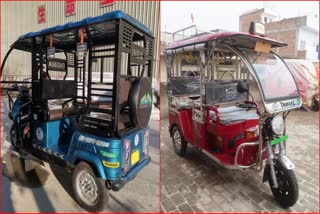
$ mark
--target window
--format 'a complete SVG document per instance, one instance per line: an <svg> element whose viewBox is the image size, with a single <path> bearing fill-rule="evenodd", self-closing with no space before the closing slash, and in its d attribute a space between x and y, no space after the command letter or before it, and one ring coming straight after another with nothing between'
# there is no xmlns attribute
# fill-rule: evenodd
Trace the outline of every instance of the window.
<svg viewBox="0 0 320 214"><path fill-rule="evenodd" d="M273 21L272 18L266 17L264 17L264 23L269 23Z"/></svg>
<svg viewBox="0 0 320 214"><path fill-rule="evenodd" d="M267 23L268 22L268 18L266 17L264 17L264 23Z"/></svg>

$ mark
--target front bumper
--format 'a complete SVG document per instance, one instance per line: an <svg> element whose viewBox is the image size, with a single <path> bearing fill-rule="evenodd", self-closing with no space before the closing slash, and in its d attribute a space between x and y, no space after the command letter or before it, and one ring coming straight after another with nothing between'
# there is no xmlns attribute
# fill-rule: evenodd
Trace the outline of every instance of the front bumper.
<svg viewBox="0 0 320 214"><path fill-rule="evenodd" d="M119 191L125 184L131 180L133 180L136 175L146 166L151 162L151 158L149 157L148 157L142 161L138 164L129 170L127 174L120 179L121 180L113 181L111 183L111 189L114 191Z"/></svg>

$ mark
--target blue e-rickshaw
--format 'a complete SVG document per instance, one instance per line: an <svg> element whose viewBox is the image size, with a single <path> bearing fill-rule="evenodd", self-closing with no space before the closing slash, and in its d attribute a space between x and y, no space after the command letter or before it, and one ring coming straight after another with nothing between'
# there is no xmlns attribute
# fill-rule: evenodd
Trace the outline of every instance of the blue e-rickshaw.
<svg viewBox="0 0 320 214"><path fill-rule="evenodd" d="M30 54L32 66L31 73L31 81L9 81L2 79L3 90L7 91L9 102L9 117L13 122L10 130L11 148L23 161L29 160L59 165L72 172L73 190L77 203L88 211L95 211L102 210L108 199L109 190L117 191L136 176L138 172L150 163L150 157L148 153L149 135L148 122L151 114L152 102L152 92L151 83L154 40L153 34L145 25L121 11L113 11L99 16L44 29L40 31L28 33L20 37L14 42L5 56L1 69L1 75L16 72L6 69L5 64L9 56L16 51L23 51Z"/></svg>

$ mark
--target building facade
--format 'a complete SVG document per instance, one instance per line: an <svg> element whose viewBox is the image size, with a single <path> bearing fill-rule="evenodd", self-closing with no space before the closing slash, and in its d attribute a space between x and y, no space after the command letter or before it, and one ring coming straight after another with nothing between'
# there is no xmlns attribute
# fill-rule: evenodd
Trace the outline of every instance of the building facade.
<svg viewBox="0 0 320 214"><path fill-rule="evenodd" d="M319 31L314 28L311 24L317 17L315 16L304 16L285 19L280 20L277 15L263 8L264 9L258 9L244 13L239 18L239 30L243 32L247 32L249 28L250 22L257 22L264 23L267 36L277 40L279 40L288 44L289 46L274 50L283 57L288 58L293 58L314 60L319 59Z"/></svg>
<svg viewBox="0 0 320 214"><path fill-rule="evenodd" d="M20 36L30 32L38 31L45 28L51 27L81 20L87 17L92 17L104 14L104 13L116 10L121 10L135 18L147 26L153 33L155 38L154 59L154 68L153 77L158 79L159 57L158 40L159 42L159 12L160 6L158 1L77 1L67 0L65 1L11 1L1 2L1 61L2 61L11 44ZM19 51L9 58L9 60L4 69L4 76L10 69L10 75L12 74L20 78L30 76L31 70L30 58L20 56L26 54Z"/></svg>

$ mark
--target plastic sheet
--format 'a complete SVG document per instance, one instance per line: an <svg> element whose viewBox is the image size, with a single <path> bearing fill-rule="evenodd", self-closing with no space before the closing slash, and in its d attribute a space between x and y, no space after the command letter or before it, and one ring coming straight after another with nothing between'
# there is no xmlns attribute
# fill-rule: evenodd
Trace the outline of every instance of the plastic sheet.
<svg viewBox="0 0 320 214"><path fill-rule="evenodd" d="M312 107L312 99L314 95L318 93L318 83L317 72L315 67L312 62L307 60L291 59L287 59L286 62L290 68L297 83L300 93L302 97L303 104L308 107Z"/></svg>
<svg viewBox="0 0 320 214"><path fill-rule="evenodd" d="M170 80L170 84L173 96L185 96L196 95L200 95L200 82L199 78L193 77L182 77L180 78L174 78Z"/></svg>

